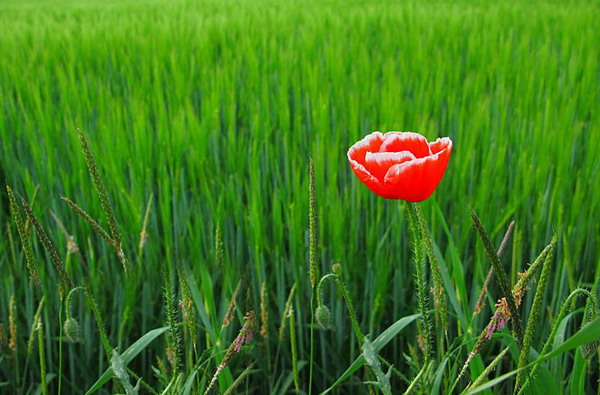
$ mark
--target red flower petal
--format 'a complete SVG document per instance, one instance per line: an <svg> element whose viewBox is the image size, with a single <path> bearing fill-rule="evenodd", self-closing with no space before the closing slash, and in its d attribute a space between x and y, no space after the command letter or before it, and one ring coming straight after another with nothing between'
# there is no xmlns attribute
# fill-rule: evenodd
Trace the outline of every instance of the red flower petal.
<svg viewBox="0 0 600 395"><path fill-rule="evenodd" d="M389 132L385 134L375 132L370 134L352 146L348 152L348 159L354 172L363 183L376 194L385 198L406 200L412 202L419 202L428 198L437 187L445 172L452 149L452 141L448 138L442 138L430 143L420 134L412 132Z"/></svg>
<svg viewBox="0 0 600 395"><path fill-rule="evenodd" d="M431 154L430 148L426 138L418 133L410 132L389 132L384 135L384 140L380 148L379 152L394 152L409 151L417 158L425 157Z"/></svg>
<svg viewBox="0 0 600 395"><path fill-rule="evenodd" d="M349 160L354 160L360 163L364 163L366 154L368 152L379 152L379 150L383 141L383 134L377 131L366 136L361 140L353 145L349 150L347 154Z"/></svg>
<svg viewBox="0 0 600 395"><path fill-rule="evenodd" d="M430 197L439 184L446 170L452 148L452 144L450 140L446 138L443 142L439 140L435 142L435 148L438 152L434 155L395 165L390 168L385 177L384 182L385 188L389 191L394 191L391 195L395 198L405 200L411 202L420 202L425 200Z"/></svg>
<svg viewBox="0 0 600 395"><path fill-rule="evenodd" d="M416 159L412 153L408 151L404 151L400 152L367 152L364 165L367 170L382 183L386 174L391 166Z"/></svg>
<svg viewBox="0 0 600 395"><path fill-rule="evenodd" d="M390 199L392 197L389 193L385 188L382 182L368 172L365 167L356 161L351 159L349 162L354 172L361 182L362 182L372 191L378 195L382 197Z"/></svg>

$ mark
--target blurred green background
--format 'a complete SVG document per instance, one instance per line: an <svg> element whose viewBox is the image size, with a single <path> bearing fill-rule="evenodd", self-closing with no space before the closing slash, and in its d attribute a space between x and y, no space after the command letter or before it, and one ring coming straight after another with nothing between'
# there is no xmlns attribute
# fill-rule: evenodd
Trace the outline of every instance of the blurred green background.
<svg viewBox="0 0 600 395"><path fill-rule="evenodd" d="M516 221L521 241L514 251L522 267L540 252L555 231L560 236L547 304L553 311L575 285L589 285L599 277L600 161L598 4L593 1L406 2L392 1L210 1L92 2L64 1L4 2L0 5L0 180L28 200L39 185L34 210L60 252L66 253L67 240L50 213L55 213L79 247L89 267L71 259L68 269L76 280L89 273L111 340L122 348L163 322L160 263L191 268L211 324L218 330L241 271L248 274L257 307L262 283L266 285L272 330L277 327L291 286L298 284L293 306L297 314L299 359L308 360L308 160L315 161L319 230L320 264L324 272L335 262L341 262L365 332L376 335L400 317L416 312L403 202L379 199L355 178L346 160L347 148L372 130L413 130L433 139L448 135L455 143L447 173L433 197L422 205L442 257L457 322L453 335L479 331L486 318L469 319L489 264L471 226L468 205L476 210L497 243L512 219ZM15 294L23 327L27 329L40 294L48 295L46 315L51 322L58 308L58 296L49 292L57 276L46 262L42 290L29 287L16 231L12 228L17 260L11 258L6 224L10 221L5 193L0 200L0 321L8 322L8 296ZM131 261L143 267L144 279L130 288L111 249L59 198L66 195L104 224L103 215L77 138L76 127L86 132L113 203ZM317 332L316 387L324 388L343 372L358 352L343 305L332 286L324 296L333 313L334 330ZM108 364L100 357L93 319L83 301L77 307L87 344L73 345L68 362L73 388L89 387ZM402 370L402 356L413 336L394 339L386 354ZM151 382L156 351L146 352L134 367ZM147 246L137 255L144 212L152 194ZM224 265L215 268L215 230L218 223L223 233ZM291 368L287 347L269 375L281 377ZM48 344L50 371L56 372L56 343ZM222 336L224 348L236 332L230 328ZM57 337L58 324L46 327L48 338ZM35 245L40 261L47 261L40 244ZM13 369L6 363L0 369L9 378ZM513 280L520 267L510 267ZM207 347L220 343L212 338Z"/></svg>

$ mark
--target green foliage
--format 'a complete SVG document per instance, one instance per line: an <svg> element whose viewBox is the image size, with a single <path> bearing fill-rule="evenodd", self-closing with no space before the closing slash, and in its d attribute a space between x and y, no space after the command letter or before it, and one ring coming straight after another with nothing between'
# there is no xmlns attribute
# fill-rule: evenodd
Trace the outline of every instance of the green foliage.
<svg viewBox="0 0 600 395"><path fill-rule="evenodd" d="M590 0L473 2L305 1L300 2L155 0L150 2L61 0L52 2L5 0L0 5L0 182L15 192L0 195L0 318L14 342L0 351L0 392L35 393L43 379L49 393L79 393L83 390L126 392L110 368L114 349L121 357L132 386L139 381L141 393L176 392L203 393L238 333L249 305L256 304L264 282L271 335L248 341L219 375L213 391L280 393L294 389L294 372L301 391L363 392L369 378L357 334L368 334L384 371L393 365L389 379L393 393L406 391L447 393L505 292L497 285L497 271L477 303L491 264L469 221L469 203L486 226L491 245L497 246L512 219L516 224L512 245L500 261L512 286L554 234L558 237L545 297L537 304L537 322L528 356L545 358L591 320L591 310L571 293L597 299L600 270L599 122L597 4ZM447 299L447 336L433 326L431 364L424 364L417 342L419 298L414 278L408 225L401 205L373 196L353 175L346 160L346 148L372 130L416 130L431 138L450 136L455 148L446 175L432 198L421 204L431 242L419 262L436 260L440 268L422 265L422 284L442 283ZM555 387L578 393L594 390L600 374L593 341L527 368L522 387L538 390L546 368ZM487 383L487 368L508 345L510 350L489 377L493 380L517 368L519 350L507 330L494 335L471 361L460 386L477 377L490 392L505 393L513 389L515 374ZM342 262L344 288L326 287L322 296L330 313L329 330L313 330L310 297L318 269ZM166 351L173 328L178 329L181 352L178 375L173 372ZM72 312L55 290L66 279L86 290L73 296ZM69 317L79 324L79 342L71 343L61 331ZM519 312L527 318L536 297L524 289ZM289 312L294 309L296 357L289 346ZM21 206L21 197L28 201L45 238ZM127 351L148 333L152 338L131 358ZM226 309L241 276L244 284L229 315ZM161 269L166 264L173 272L167 293ZM44 359L32 347L42 333ZM308 175L309 158L313 158L313 182ZM422 304L425 314L441 314ZM345 301L353 302L352 320ZM318 233L309 231L319 218ZM165 303L173 317L162 314ZM314 190L314 206L306 194Z"/></svg>

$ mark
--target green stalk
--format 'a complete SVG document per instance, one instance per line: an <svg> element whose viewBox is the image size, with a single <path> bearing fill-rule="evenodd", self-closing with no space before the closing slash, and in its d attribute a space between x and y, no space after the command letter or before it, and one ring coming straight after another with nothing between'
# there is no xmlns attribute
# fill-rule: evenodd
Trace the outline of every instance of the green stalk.
<svg viewBox="0 0 600 395"><path fill-rule="evenodd" d="M440 348L439 352L442 356L444 353L444 339L446 339L448 331L448 322L447 299L444 290L440 267L438 260L433 247L433 240L430 233L424 216L420 204L416 203L407 203L413 207L417 217L422 242L429 259L431 274L432 272L433 287L432 291L436 317L439 317L444 333L439 342Z"/></svg>
<svg viewBox="0 0 600 395"><path fill-rule="evenodd" d="M85 156L88 169L100 200L101 206L105 214L109 227L110 234L116 250L118 258L122 264L126 275L128 272L128 261L122 249L121 236L117 223L115 214L110 202L110 201L107 191L98 171L95 159L89 147L89 144L83 132L79 128L78 130L79 139Z"/></svg>
<svg viewBox="0 0 600 395"><path fill-rule="evenodd" d="M140 240L138 246L138 254L137 258L138 260L138 264L141 264L141 260L144 247L147 241L147 226L149 221L149 217L153 199L153 193L151 193L149 198L147 204L143 220L142 229L140 233Z"/></svg>
<svg viewBox="0 0 600 395"><path fill-rule="evenodd" d="M422 368L420 370L417 375L412 381L409 386L404 393L404 395L406 395L410 394L418 383L421 378L424 374L425 372L428 368L428 364L423 364Z"/></svg>
<svg viewBox="0 0 600 395"><path fill-rule="evenodd" d="M65 269L59 256L59 255L48 236L29 206L25 200L22 200L22 205L35 229L39 239L49 255L59 275L59 293L62 300L64 294L72 285L72 281Z"/></svg>
<svg viewBox="0 0 600 395"><path fill-rule="evenodd" d="M299 376L297 355L296 332L294 314L293 308L291 308L289 312L290 337L290 342L292 358L292 363L293 379L296 391L299 392Z"/></svg>
<svg viewBox="0 0 600 395"><path fill-rule="evenodd" d="M38 342L38 346L40 365L41 384L42 394L47 395L48 393L46 378L46 370L45 351L44 346L43 327L41 317L38 317L37 328Z"/></svg>
<svg viewBox="0 0 600 395"><path fill-rule="evenodd" d="M337 263L332 266L332 270L336 276L336 283L339 291L342 295L347 307L354 331L360 347L364 338L364 334L360 328L353 304L349 293L343 280L341 264Z"/></svg>
<svg viewBox="0 0 600 395"><path fill-rule="evenodd" d="M85 221L89 223L93 230L107 242L112 248L116 250L116 246L115 246L114 242L108 233L103 229L101 225L97 223L94 219L75 203L66 197L60 198L76 213L82 217Z"/></svg>
<svg viewBox="0 0 600 395"><path fill-rule="evenodd" d="M412 237L413 259L414 264L416 281L418 305L420 315L419 324L419 331L423 341L424 367L431 358L432 348L431 344L432 338L426 287L426 283L424 269L425 254L422 247L421 239L419 230L417 209L415 204L407 203L407 215L409 227Z"/></svg>
<svg viewBox="0 0 600 395"><path fill-rule="evenodd" d="M59 326L59 358L58 381L58 394L61 394L62 380L62 376L63 376L62 372L63 358L63 328L62 321L63 305L64 304L60 303L58 320Z"/></svg>
<svg viewBox="0 0 600 395"><path fill-rule="evenodd" d="M181 351L180 337L176 317L175 291L173 285L173 274L170 262L165 262L163 266L163 272L164 292L166 315L166 325L170 327L169 332L169 344L173 352L173 361L172 365L173 374L172 379L174 380L179 373L181 365L180 359Z"/></svg>
<svg viewBox="0 0 600 395"><path fill-rule="evenodd" d="M494 266L490 267L479 295L473 312L473 318L483 309L484 305L485 296L487 295L487 291L490 283L493 276L493 267ZM515 223L516 222L512 221L509 226L506 232L498 249L497 254L499 258L501 258L505 250L513 230ZM511 283L515 283L513 282L511 276Z"/></svg>
<svg viewBox="0 0 600 395"><path fill-rule="evenodd" d="M505 347L494 359L484 370L471 385L470 385L464 390L466 391L470 388L475 388L480 385L502 360L509 350L509 347Z"/></svg>
<svg viewBox="0 0 600 395"><path fill-rule="evenodd" d="M31 281L35 283L39 280L39 269L33 253L31 242L27 232L12 189L7 184L6 188L9 199L9 205L10 213L15 224L24 250L26 263L29 273Z"/></svg>
<svg viewBox="0 0 600 395"><path fill-rule="evenodd" d="M94 298L88 285L84 285L84 291L89 304L96 321L97 327L100 335L100 339L104 349L109 364L111 359L112 353L112 348L109 341L105 330L103 318Z"/></svg>
<svg viewBox="0 0 600 395"><path fill-rule="evenodd" d="M13 264L13 269L15 274L18 273L18 266L14 244L13 235L9 220L6 223L6 227L8 239L9 247L11 258L11 260Z"/></svg>
<svg viewBox="0 0 600 395"><path fill-rule="evenodd" d="M477 230L484 245L488 257L492 263L498 281L508 305L511 316L511 323L520 347L523 345L523 334L521 321L510 286L509 280L495 249L492 244L490 239L475 211L471 211L471 215L475 229Z"/></svg>
<svg viewBox="0 0 600 395"><path fill-rule="evenodd" d="M524 368L527 364L530 349L535 331L537 326L543 299L545 296L546 287L548 282L553 254L554 249L557 241L556 236L554 236L551 243L551 249L546 256L534 298L530 313L528 319L520 355L518 361L518 369ZM517 374L515 384L515 390L517 390L524 371L520 370Z"/></svg>
<svg viewBox="0 0 600 395"><path fill-rule="evenodd" d="M311 394L312 392L314 348L314 321L315 317L314 302L318 278L319 278L319 269L317 257L317 220L316 197L314 163L311 157L309 164L309 270L311 289L310 308L311 314L310 337L310 349L309 374L308 393Z"/></svg>
<svg viewBox="0 0 600 395"><path fill-rule="evenodd" d="M34 314L28 338L26 358L25 365L23 372L23 376L21 382L21 388L20 393L24 393L25 389L26 380L28 369L29 360L33 353L33 347L36 337L37 323L40 319L43 306L45 302L45 295L42 297Z"/></svg>

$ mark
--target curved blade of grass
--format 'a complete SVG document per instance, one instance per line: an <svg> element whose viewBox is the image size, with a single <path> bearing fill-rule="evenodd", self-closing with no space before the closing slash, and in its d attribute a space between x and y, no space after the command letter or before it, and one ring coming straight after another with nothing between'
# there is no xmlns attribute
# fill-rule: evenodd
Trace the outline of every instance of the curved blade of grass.
<svg viewBox="0 0 600 395"><path fill-rule="evenodd" d="M170 327L166 326L152 330L147 333L135 342L122 353L121 357L125 365L126 365L130 362L154 340L167 331ZM85 395L94 393L98 390L114 376L112 369L107 369L100 377L90 388Z"/></svg>
<svg viewBox="0 0 600 395"><path fill-rule="evenodd" d="M472 386L476 387L479 386L496 367L502 360L509 350L509 347L505 347L494 359L485 369L475 380L472 385Z"/></svg>
<svg viewBox="0 0 600 395"><path fill-rule="evenodd" d="M444 371L448 362L449 358L446 356L442 361L436 370L432 387L430 394L435 395L439 394L439 390L443 376Z"/></svg>
<svg viewBox="0 0 600 395"><path fill-rule="evenodd" d="M374 349L377 353L394 338L401 331L407 326L418 318L420 314L409 315L398 320L378 336L372 343ZM353 374L357 370L366 363L362 355L357 358L343 374L337 379L333 385L321 393L321 395L327 394Z"/></svg>
<svg viewBox="0 0 600 395"><path fill-rule="evenodd" d="M587 344L600 339L600 317L597 318L588 325L572 336L551 352L545 355L539 359L519 369L516 369L487 382L479 387L474 388L467 392L467 395L479 393L480 392L493 387L517 374L518 372L536 365L570 350L578 347L583 344Z"/></svg>

